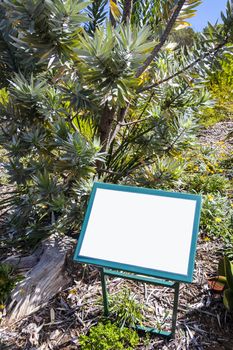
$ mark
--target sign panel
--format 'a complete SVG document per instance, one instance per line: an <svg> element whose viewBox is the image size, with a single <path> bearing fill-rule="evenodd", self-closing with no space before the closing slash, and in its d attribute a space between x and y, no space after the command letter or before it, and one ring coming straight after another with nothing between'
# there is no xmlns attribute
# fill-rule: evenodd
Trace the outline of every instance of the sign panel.
<svg viewBox="0 0 233 350"><path fill-rule="evenodd" d="M192 282L197 236L198 232L201 201L201 197L197 195L169 192L157 190L100 183L95 183L91 195L74 258L76 261L150 276L186 282Z"/></svg>

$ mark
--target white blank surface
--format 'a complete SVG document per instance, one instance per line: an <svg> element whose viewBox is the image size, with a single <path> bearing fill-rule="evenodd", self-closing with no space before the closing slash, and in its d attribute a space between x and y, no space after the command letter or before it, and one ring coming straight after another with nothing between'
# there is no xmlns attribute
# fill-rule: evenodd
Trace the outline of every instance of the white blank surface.
<svg viewBox="0 0 233 350"><path fill-rule="evenodd" d="M97 188L86 230L79 255L96 259L100 259L118 263L131 265L173 273L187 275L194 219L196 204L195 200L129 192Z"/></svg>

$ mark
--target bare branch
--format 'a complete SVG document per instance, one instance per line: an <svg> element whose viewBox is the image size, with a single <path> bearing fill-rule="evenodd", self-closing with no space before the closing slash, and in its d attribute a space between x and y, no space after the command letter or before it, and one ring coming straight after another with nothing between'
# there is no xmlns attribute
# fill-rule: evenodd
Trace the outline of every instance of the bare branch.
<svg viewBox="0 0 233 350"><path fill-rule="evenodd" d="M126 126L136 124L142 122L151 118L152 117L146 117L144 118L139 119L129 122L126 123L120 122L117 123L121 126Z"/></svg>
<svg viewBox="0 0 233 350"><path fill-rule="evenodd" d="M122 22L125 23L130 22L131 15L132 11L133 0L125 0L124 5L123 13Z"/></svg>
<svg viewBox="0 0 233 350"><path fill-rule="evenodd" d="M149 105L151 101L155 94L155 91L152 91L143 109L139 117L140 120L146 111L147 109L147 108Z"/></svg>
<svg viewBox="0 0 233 350"><path fill-rule="evenodd" d="M140 66L135 76L138 77L142 74L156 56L167 39L174 24L181 10L183 5L186 0L179 0L168 23L166 28L160 39L160 43L156 45L151 54L145 61L141 67ZM123 109L115 129L111 135L109 144L111 144L113 141L121 126L120 126L119 122L123 123L125 117L128 111L130 106L130 101L124 109ZM127 2L131 2L128 0L126 0L125 6Z"/></svg>
<svg viewBox="0 0 233 350"><path fill-rule="evenodd" d="M110 136L108 146L109 147L115 138L117 134L121 127L120 123L122 123L123 122L125 117L128 112L130 105L130 103L127 103L127 106L121 109L119 115L118 114L117 124L115 128Z"/></svg>
<svg viewBox="0 0 233 350"><path fill-rule="evenodd" d="M181 137L185 132L187 129L188 128L185 128L181 130L181 131L173 141L167 148L165 151L166 152L170 152L173 148L173 147L176 143Z"/></svg>
<svg viewBox="0 0 233 350"><path fill-rule="evenodd" d="M179 0L176 5L174 9L171 17L167 24L166 28L161 36L159 43L155 46L151 53L144 62L138 69L135 77L139 77L146 69L158 54L160 50L166 41L180 12L186 0Z"/></svg>
<svg viewBox="0 0 233 350"><path fill-rule="evenodd" d="M198 58L185 67L171 75L155 83L138 89L136 93L140 93L151 89L152 88L156 87L176 77L193 67L202 60L214 53L215 56L222 47L227 43L228 39L225 39L225 41Z"/></svg>

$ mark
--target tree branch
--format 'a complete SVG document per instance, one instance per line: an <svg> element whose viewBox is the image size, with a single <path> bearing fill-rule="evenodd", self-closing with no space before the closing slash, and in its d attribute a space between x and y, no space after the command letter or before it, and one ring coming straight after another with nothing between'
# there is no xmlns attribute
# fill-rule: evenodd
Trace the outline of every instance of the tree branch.
<svg viewBox="0 0 233 350"><path fill-rule="evenodd" d="M117 123L121 126L127 126L135 124L142 122L151 118L152 117L146 117L144 118L139 119L129 122L126 123L120 122Z"/></svg>
<svg viewBox="0 0 233 350"><path fill-rule="evenodd" d="M163 45L167 39L178 16L186 0L179 0L177 4L174 9L173 13L163 33L160 39L160 41L155 47L151 53L151 54L138 69L135 76L136 78L140 76L146 69L157 55ZM118 121L118 123L115 128L115 129L112 134L109 141L109 146L112 143L121 127L119 123L119 122L123 123L125 116L126 115L128 111L130 106L130 101L125 108L121 111ZM125 8L127 4L133 2L129 0L126 0L125 3Z"/></svg>
<svg viewBox="0 0 233 350"><path fill-rule="evenodd" d="M178 0L178 1L174 9L170 19L160 39L160 41L154 48L151 54L144 62L141 67L139 67L134 77L139 77L156 57L167 39L178 16L186 0ZM216 56L219 50L228 42L228 38L226 38L223 43L220 44L195 60L187 66L170 76L155 83L138 89L136 93L140 93L148 90L172 79L186 71L196 65L200 61L205 58L214 53L214 56ZM109 139L108 146L110 146L114 140L121 127L125 125L124 120L127 113L130 107L131 101L127 103L127 106L120 111L115 129L113 130ZM142 118L140 117L138 120ZM152 98L153 94L151 97Z"/></svg>
<svg viewBox="0 0 233 350"><path fill-rule="evenodd" d="M115 138L117 134L121 127L120 122L121 124L124 120L125 116L127 113L129 109L130 105L130 103L128 103L126 107L121 109L119 115L118 114L117 124L115 128L110 136L108 145L107 149L109 147Z"/></svg>
<svg viewBox="0 0 233 350"><path fill-rule="evenodd" d="M154 59L157 55L162 47L166 41L180 12L186 0L179 0L173 11L173 13L169 21L168 22L166 27L162 35L161 36L159 43L155 46L151 53L144 62L138 69L136 75L136 77L139 77L146 69Z"/></svg>
<svg viewBox="0 0 233 350"><path fill-rule="evenodd" d="M111 133L112 125L112 124L114 120L115 108L110 109L107 103L106 103L104 107L102 115L101 114L99 129L100 135L100 139L102 146L102 150L105 151L107 150L110 144L109 140L111 136L110 133Z"/></svg>
<svg viewBox="0 0 233 350"><path fill-rule="evenodd" d="M155 91L152 91L143 109L139 117L139 119L141 119L150 103L155 94Z"/></svg>
<svg viewBox="0 0 233 350"><path fill-rule="evenodd" d="M152 88L156 87L174 78L183 73L189 69L193 67L202 60L204 59L213 53L214 53L215 56L219 50L227 43L228 39L225 39L225 41L214 48L210 50L210 51L199 57L188 65L182 69L171 75L155 83L138 89L136 93L140 93L151 89Z"/></svg>
<svg viewBox="0 0 233 350"><path fill-rule="evenodd" d="M181 130L181 131L177 136L172 142L166 149L165 152L167 153L173 149L173 147L180 138L185 132L187 129L188 128L185 128Z"/></svg>
<svg viewBox="0 0 233 350"><path fill-rule="evenodd" d="M121 126L125 126L139 123L140 122L148 119L151 117L148 117L142 118L148 106L152 99L155 94L155 90L154 92L153 90L149 98L148 97L148 101L146 102L144 107L141 113L136 121L128 122L129 123L124 123L120 121L118 121L118 124Z"/></svg>
<svg viewBox="0 0 233 350"><path fill-rule="evenodd" d="M124 5L123 13L122 22L125 23L130 22L132 10L133 0L125 0Z"/></svg>

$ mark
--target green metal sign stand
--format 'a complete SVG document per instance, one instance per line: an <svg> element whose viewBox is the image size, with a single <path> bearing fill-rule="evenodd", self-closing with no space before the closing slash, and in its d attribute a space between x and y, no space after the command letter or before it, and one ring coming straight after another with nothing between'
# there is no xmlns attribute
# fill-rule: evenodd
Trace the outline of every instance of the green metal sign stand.
<svg viewBox="0 0 233 350"><path fill-rule="evenodd" d="M75 261L86 264L91 264L101 268L101 274L104 309L105 316L109 315L107 284L107 276L117 277L167 287L174 290L174 295L171 326L170 331L147 327L137 326L137 329L173 338L175 334L179 294L179 286L181 282L188 283L192 282L201 206L201 196L185 193L179 193L150 189L102 183L94 183L74 257ZM157 247L157 252L152 247Z"/></svg>
<svg viewBox="0 0 233 350"><path fill-rule="evenodd" d="M178 303L179 295L179 282L175 282L154 278L147 277L139 275L118 271L102 268L101 271L101 279L103 299L104 311L104 315L107 317L109 314L108 291L107 290L107 281L106 276L119 277L125 279L137 281L155 285L163 286L168 287L174 289L173 311L172 316L171 331L165 331L158 329L150 327L141 326L139 325L135 327L141 331L148 332L159 335L169 337L174 337L176 328L177 316Z"/></svg>

